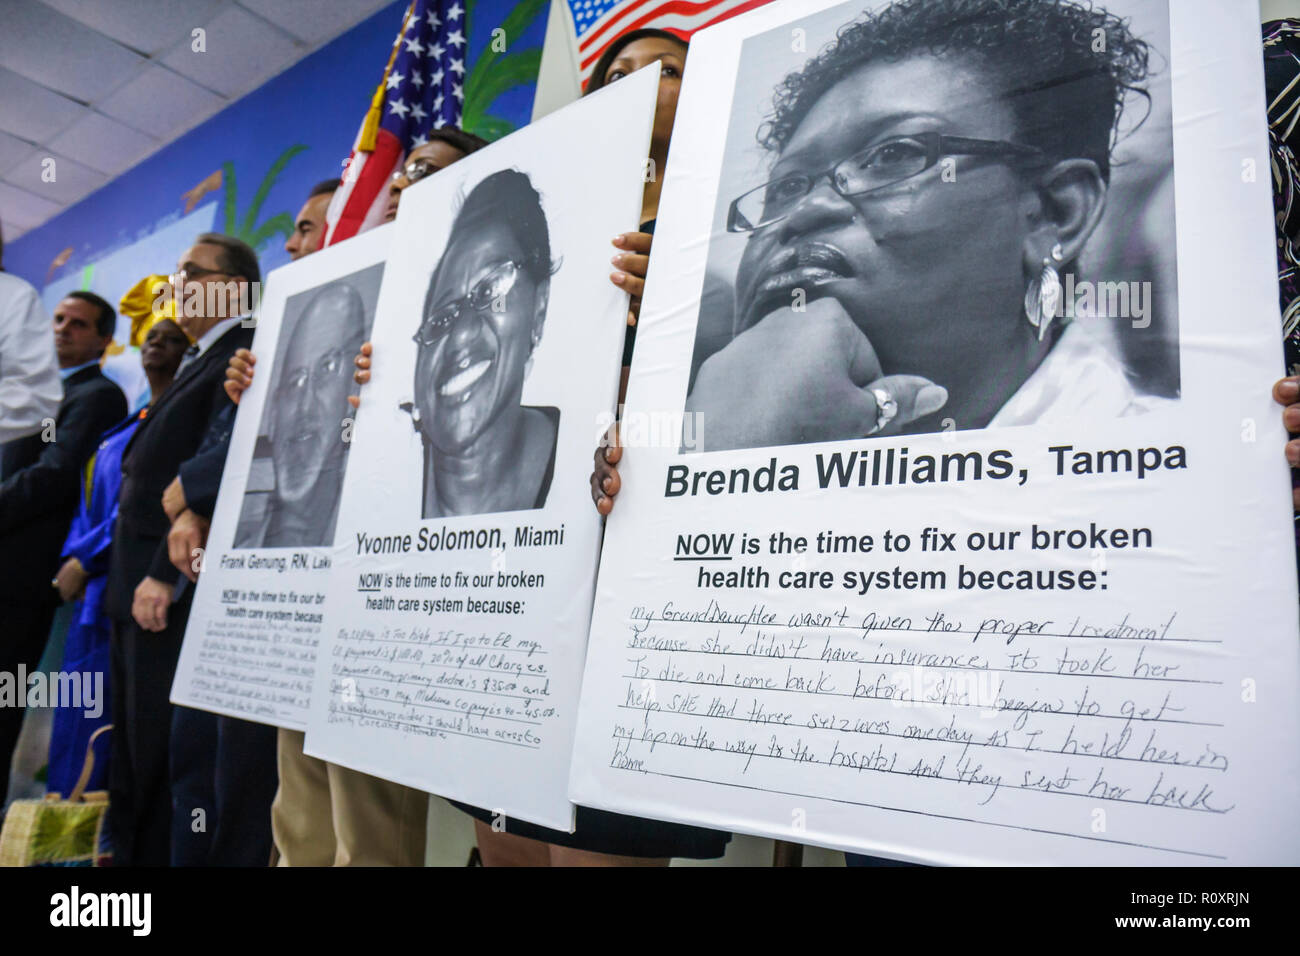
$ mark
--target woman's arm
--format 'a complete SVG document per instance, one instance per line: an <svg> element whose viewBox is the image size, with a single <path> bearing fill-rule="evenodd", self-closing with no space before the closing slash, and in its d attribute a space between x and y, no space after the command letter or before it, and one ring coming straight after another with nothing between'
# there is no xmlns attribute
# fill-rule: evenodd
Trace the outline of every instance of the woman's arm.
<svg viewBox="0 0 1300 956"><path fill-rule="evenodd" d="M1273 396L1275 401L1284 406L1283 415L1284 426L1292 436L1300 434L1300 375L1279 380L1273 387ZM1288 461L1292 468L1300 467L1300 439L1293 438L1286 443L1284 450ZM1300 515L1300 487L1293 487L1293 510Z"/></svg>
<svg viewBox="0 0 1300 956"><path fill-rule="evenodd" d="M237 405L244 391L251 385L253 377L253 368L256 362L256 358L250 350L240 348L231 356L226 373L225 390L231 401Z"/></svg>
<svg viewBox="0 0 1300 956"><path fill-rule="evenodd" d="M617 270L610 275L611 282L631 295L627 324L631 328L638 320L652 242L652 234L643 232L620 234L613 239L613 245L621 251L610 260ZM590 479L593 500L600 515L608 515L612 509L615 497L622 485L616 466L623 456L616 422L611 425L594 454L595 467ZM618 402L620 409L625 399L629 369L624 365L620 379Z"/></svg>
<svg viewBox="0 0 1300 956"><path fill-rule="evenodd" d="M364 385L370 380L371 372L371 358L373 351L372 343L364 342L360 347L359 352L354 359L355 370L353 378L358 385ZM359 409L361 399L359 395L349 395L348 400L354 409Z"/></svg>
<svg viewBox="0 0 1300 956"><path fill-rule="evenodd" d="M610 280L618 287L628 292L631 297L627 326L634 326L639 316L639 311L644 289L653 235L643 232L628 232L615 237L612 241L613 245L621 251L612 257L611 262L617 269L610 276Z"/></svg>
<svg viewBox="0 0 1300 956"><path fill-rule="evenodd" d="M616 466L621 459L623 450L619 440L619 426L616 422L609 427L604 438L594 454L594 470L590 478L592 498L600 515L607 515L612 511L614 499L621 487L621 480Z"/></svg>

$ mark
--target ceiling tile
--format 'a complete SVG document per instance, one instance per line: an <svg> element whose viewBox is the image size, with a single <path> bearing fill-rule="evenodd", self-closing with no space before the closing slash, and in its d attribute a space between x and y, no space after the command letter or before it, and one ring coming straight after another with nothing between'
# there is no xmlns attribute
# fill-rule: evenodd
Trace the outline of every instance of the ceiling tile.
<svg viewBox="0 0 1300 956"><path fill-rule="evenodd" d="M63 209L61 205L4 182L0 182L0 221L6 226L6 237L11 235L7 228L9 224L26 229L40 224Z"/></svg>
<svg viewBox="0 0 1300 956"><path fill-rule="evenodd" d="M0 174L6 172L13 166L34 152L36 148L30 143L4 132L0 132Z"/></svg>
<svg viewBox="0 0 1300 956"><path fill-rule="evenodd" d="M220 97L161 66L151 66L140 75L97 104L101 112L130 126L169 140L193 125L195 120L209 115L225 103Z"/></svg>
<svg viewBox="0 0 1300 956"><path fill-rule="evenodd" d="M58 132L88 112L86 108L4 68L0 68L0 129L30 141L38 142Z"/></svg>
<svg viewBox="0 0 1300 956"><path fill-rule="evenodd" d="M240 0L241 4L306 42L315 45L333 38L394 1L392 0Z"/></svg>
<svg viewBox="0 0 1300 956"><path fill-rule="evenodd" d="M161 146L158 140L98 113L89 113L47 143L54 152L69 156L100 172L115 175L123 171L144 155ZM0 157L4 147L0 144ZM5 168L0 163L0 172Z"/></svg>
<svg viewBox="0 0 1300 956"><path fill-rule="evenodd" d="M70 158L38 148L35 153L5 173L4 181L39 196L64 205L74 202L105 183L108 178L104 173L92 169ZM52 175L52 181L45 182L45 175ZM46 160L53 160L52 166Z"/></svg>
<svg viewBox="0 0 1300 956"><path fill-rule="evenodd" d="M260 19L237 7L231 7L220 12L206 24L205 52L195 52L190 42L183 42L162 57L162 63L208 88L233 98L257 86L265 79L279 72L306 53L306 49Z"/></svg>
<svg viewBox="0 0 1300 956"><path fill-rule="evenodd" d="M85 103L90 102L104 91L122 83L145 61L142 57L94 30L42 4L27 0L27 2L7 2L3 13L4 29L0 31L0 61L10 70L64 95Z"/></svg>
<svg viewBox="0 0 1300 956"><path fill-rule="evenodd" d="M0 135L0 218L10 241L55 216L307 54L396 0L0 0ZM41 180L43 158L55 159L56 180L48 184ZM193 52L191 30L205 29L206 51Z"/></svg>
<svg viewBox="0 0 1300 956"><path fill-rule="evenodd" d="M89 0L42 0L45 4L133 49L152 55L171 48L183 39L189 40L193 28L203 25L227 0Z"/></svg>

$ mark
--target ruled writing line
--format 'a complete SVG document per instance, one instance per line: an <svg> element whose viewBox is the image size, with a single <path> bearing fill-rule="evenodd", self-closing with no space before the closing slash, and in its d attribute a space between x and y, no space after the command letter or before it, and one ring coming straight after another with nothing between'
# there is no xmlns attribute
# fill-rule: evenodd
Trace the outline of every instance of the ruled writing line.
<svg viewBox="0 0 1300 956"><path fill-rule="evenodd" d="M836 733L863 736L884 736L919 743L945 743L963 746L987 747L999 751L1031 752L1041 754L1071 758L1080 757L1141 763L1150 766L1176 767L1187 769L1199 769L1226 772L1227 767L1221 767L1142 760L1141 758L1112 756L1082 751L1070 752L1028 747L1019 748L991 743L915 736L877 731L861 731L824 725L790 724L777 721L758 721L745 717L734 717L722 714L692 713L661 708L653 713L697 718L701 720L730 720L752 725L757 729L782 728L801 731L828 730ZM646 714L645 708L620 703L616 709L623 709Z"/></svg>
<svg viewBox="0 0 1300 956"><path fill-rule="evenodd" d="M492 737L487 735L468 734L463 732L421 724L417 724L386 717L378 717L372 714L358 713L345 710L331 709L330 714L342 714L362 719L379 720L402 727L408 727L425 732L421 736L431 736L447 734L464 736L481 741L505 744L533 750L540 749L540 744L534 745Z"/></svg>
<svg viewBox="0 0 1300 956"><path fill-rule="evenodd" d="M408 706L459 714L467 719L473 718L484 720L498 720L521 723L532 726L542 726L543 722L488 714L472 714L468 711L454 708L443 707L411 701L397 701L391 698L381 698L371 697L370 700L377 703L383 701Z"/></svg>
<svg viewBox="0 0 1300 956"><path fill-rule="evenodd" d="M793 762L800 765L822 766L832 769L852 770L856 773L866 772L881 773L921 780L935 780L971 786L993 787L989 800L1000 789L1005 788L1013 792L1021 791L1043 795L1059 795L1085 798L1090 800L1174 809L1222 816L1230 812L1236 805L1220 810L1210 808L1186 807L1170 803L1156 804L1143 800L1103 796L1060 789L1043 789L999 782L995 784L979 780L883 768L855 766L847 763L838 765L826 761L762 752L756 749L751 751L707 748L699 746L688 741L676 742L665 740L654 741L612 734L613 739L628 743L628 753L632 742L651 745L651 752L657 746L675 746L703 753L744 758L747 763L755 757L762 757Z"/></svg>
<svg viewBox="0 0 1300 956"><path fill-rule="evenodd" d="M351 678L359 680L394 683L417 687L435 692L439 690L488 694L490 696L521 700L536 701L548 700L550 696L546 694L534 695L513 695L452 685L448 685L383 678L360 674L342 674L336 670L332 675L338 679Z"/></svg>
<svg viewBox="0 0 1300 956"><path fill-rule="evenodd" d="M992 639L1001 636L997 631L984 631L961 629L902 627L892 627L881 624L873 624L869 627L823 623L815 624L797 624L774 622L757 622L746 620L719 620L653 617L649 618L628 617L623 620L627 624L690 624L731 625L740 627L767 628L779 628L812 631L827 629L871 632L876 631L889 631L937 635L975 635ZM1155 645L1178 642L1187 643L1222 644L1222 640L1210 639L1172 638L1109 637L1103 635L1061 634L1049 632L1022 632L1017 638L1054 637L1066 639L1132 641Z"/></svg>
<svg viewBox="0 0 1300 956"><path fill-rule="evenodd" d="M879 661L865 660L836 660L823 657L809 657L754 654L686 648L676 648L672 649L639 647L628 643L627 650L654 651L660 653L695 653L713 656L735 656L761 661L803 661L829 665L836 664L850 664L862 666L899 667L925 667L943 670L1022 674L1065 677L1126 679L1153 682L1178 682L1222 686L1223 681L1185 678L1166 678L1130 676L1102 673L1069 673L1057 671L1016 668L976 667L972 666Z"/></svg>
<svg viewBox="0 0 1300 956"><path fill-rule="evenodd" d="M1073 713L1063 709L1058 711L1020 708L1000 708L984 704L963 704L955 702L914 701L903 701L899 698L861 696L830 691L822 692L812 692L795 688L787 688L752 686L744 687L737 685L655 677L643 677L628 675L620 675L623 679L641 682L653 682L678 683L699 686L725 688L738 691L749 691L762 690L801 694L818 697L842 697L853 700L887 702L899 707L903 705L927 707L964 707L995 711L999 713L1016 714L1026 713L1031 714L1059 715L1071 717L1092 717L1222 728L1223 724L1218 723L1106 714L1101 713L1093 714Z"/></svg>
<svg viewBox="0 0 1300 956"><path fill-rule="evenodd" d="M638 773L779 795L812 800L819 800L892 812L911 814L956 822L972 823L1026 832L1099 842L1226 861L1226 856L1207 852L1154 845L1131 841L1031 827L913 809L888 806L840 798L767 788L738 783L649 770L628 768L615 768L631 773ZM728 825L724 821L712 825L724 827Z"/></svg>
<svg viewBox="0 0 1300 956"><path fill-rule="evenodd" d="M409 640L403 640L388 638L373 638L343 637L340 642L344 644L365 644L372 643L422 646L442 651L449 650L461 650L469 652L521 652L533 655L541 655L549 652L535 648L513 647L498 647L486 645L472 645L437 643L429 641Z"/></svg>

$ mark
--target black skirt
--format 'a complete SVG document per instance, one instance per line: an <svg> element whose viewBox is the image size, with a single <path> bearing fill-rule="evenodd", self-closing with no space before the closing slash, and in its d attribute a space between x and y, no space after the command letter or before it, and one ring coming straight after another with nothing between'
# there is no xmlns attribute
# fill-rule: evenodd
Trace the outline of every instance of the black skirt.
<svg viewBox="0 0 1300 956"><path fill-rule="evenodd" d="M578 850L624 856L655 858L679 857L690 859L716 859L723 855L732 834L715 830L642 818L579 806L576 810L576 829L574 834L506 817L506 833ZM491 824L495 818L493 812L449 800L452 806L485 823Z"/></svg>
<svg viewBox="0 0 1300 956"><path fill-rule="evenodd" d="M654 858L716 859L723 856L732 834L711 829L642 818L579 806L576 810L576 830L570 833L507 818L505 828L506 833L577 850L623 856ZM492 824L495 815L489 811L448 800L454 807L485 823ZM625 332L623 366L629 365L634 348L636 327L630 325ZM641 225L642 231L653 234L656 221L651 220Z"/></svg>

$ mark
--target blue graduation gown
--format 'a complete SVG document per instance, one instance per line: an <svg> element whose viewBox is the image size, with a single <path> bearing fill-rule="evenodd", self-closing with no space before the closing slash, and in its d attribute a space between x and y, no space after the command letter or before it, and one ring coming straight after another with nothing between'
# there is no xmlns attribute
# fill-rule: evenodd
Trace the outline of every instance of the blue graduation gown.
<svg viewBox="0 0 1300 956"><path fill-rule="evenodd" d="M92 732L111 721L109 677L111 627L104 605L111 540L118 509L123 453L143 415L132 416L105 433L96 452L85 468L86 482L63 549L63 560L76 557L88 573L84 596L76 605L73 621L66 636L62 673L80 675L83 707L62 706L55 707L50 743L47 791L69 796L82 769L88 742ZM87 790L106 789L110 732L96 741L95 765ZM95 694L93 711L88 712L92 687Z"/></svg>

